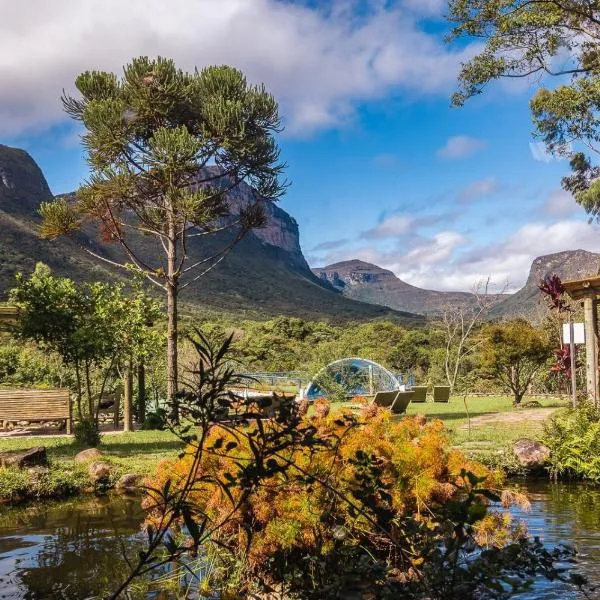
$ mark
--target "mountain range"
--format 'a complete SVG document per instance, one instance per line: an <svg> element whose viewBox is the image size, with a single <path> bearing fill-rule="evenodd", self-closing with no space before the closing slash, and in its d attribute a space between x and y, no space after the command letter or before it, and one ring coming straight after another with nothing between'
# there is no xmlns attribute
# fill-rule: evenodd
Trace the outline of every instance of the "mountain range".
<svg viewBox="0 0 600 600"><path fill-rule="evenodd" d="M444 308L474 303L475 297L470 292L446 292L423 289L404 282L389 270L358 260L350 260L311 270L301 250L298 225L292 216L275 204L266 202L266 226L249 233L234 249L219 266L192 285L182 300L191 310L206 309L239 313L252 317L282 314L341 321L389 317L410 324L424 323L424 317L439 314ZM38 260L47 263L56 273L80 280L109 280L122 278L124 273L87 254L89 249L111 260L123 260L118 245L101 242L97 232L88 227L75 237L50 242L39 238L40 219L38 212L40 203L52 199L53 195L42 172L31 156L23 150L0 145L0 301L6 299L17 272L30 273ZM534 259L525 287L514 294L493 296L492 316L528 316L535 312L540 297L537 285L545 275L556 273L564 279L572 279L598 273L600 254L575 249ZM190 262L209 255L223 245L224 239L198 241L192 238L188 251ZM256 199L255 191L243 182L228 197L233 211ZM135 242L137 249L147 256L156 251L150 238L141 236Z"/></svg>
<svg viewBox="0 0 600 600"><path fill-rule="evenodd" d="M367 319L388 316L410 323L422 322L424 317L390 309L379 305L363 303L347 298L312 273L301 251L297 223L289 214L275 204L265 203L267 222L264 228L253 230L228 255L218 267L189 287L181 301L191 309L205 309L243 313L250 317L283 314L335 320ZM123 278L123 272L89 255L86 248L112 260L119 260L123 257L117 244L101 243L98 233L89 227L73 238L64 238L54 241L41 240L39 236L40 218L37 211L41 202L51 200L53 196L42 172L31 156L23 150L0 145L0 300L5 300L18 272L30 273L38 261L44 261L58 274L72 277L77 280L107 280ZM223 245L224 239L191 238L188 250L190 262L211 254ZM254 190L243 182L230 196L230 203L240 206L253 200ZM142 254L155 252L152 240L147 236L140 236L135 243Z"/></svg>

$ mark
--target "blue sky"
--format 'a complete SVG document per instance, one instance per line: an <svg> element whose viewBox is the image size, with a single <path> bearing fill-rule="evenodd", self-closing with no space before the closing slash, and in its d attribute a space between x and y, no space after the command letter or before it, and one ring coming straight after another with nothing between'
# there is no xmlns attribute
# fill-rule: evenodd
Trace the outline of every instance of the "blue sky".
<svg viewBox="0 0 600 600"><path fill-rule="evenodd" d="M30 0L25 3L5 3L0 31L0 142L26 148L40 164L55 194L72 190L87 175L76 132L61 112L59 99L62 88L70 89L76 73L89 68L117 70L131 57L140 54L172 56L183 68L224 63L240 67L252 81L262 81L279 99L286 130L279 141L292 185L280 205L299 221L302 247L312 266L358 257L391 269L409 283L436 289L467 289L489 276L501 287L517 288L523 283L532 259L541 254L579 247L600 252L598 228L587 223L586 215L559 187L568 165L546 156L532 137L528 102L536 87L536 82L490 86L487 94L456 110L449 103L459 65L478 49L474 43L451 47L443 43L445 3L441 0L306 0L302 2L267 0L132 0L126 4L118 1Z"/></svg>

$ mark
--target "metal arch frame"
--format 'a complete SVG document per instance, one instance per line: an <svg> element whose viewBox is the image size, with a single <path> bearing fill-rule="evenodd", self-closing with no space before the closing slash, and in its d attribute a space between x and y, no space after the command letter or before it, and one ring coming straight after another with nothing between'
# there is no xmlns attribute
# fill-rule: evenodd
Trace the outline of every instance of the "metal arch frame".
<svg viewBox="0 0 600 600"><path fill-rule="evenodd" d="M337 364L355 360L364 363L366 363L370 366L379 368L389 376L391 381L394 381L396 386L394 389L399 390L401 389L401 385L397 377L388 369L382 365L372 360L354 356L356 357L349 357L335 360L328 364L317 372L306 387L303 397L308 398L308 393L310 389L321 374L326 372L329 368Z"/></svg>

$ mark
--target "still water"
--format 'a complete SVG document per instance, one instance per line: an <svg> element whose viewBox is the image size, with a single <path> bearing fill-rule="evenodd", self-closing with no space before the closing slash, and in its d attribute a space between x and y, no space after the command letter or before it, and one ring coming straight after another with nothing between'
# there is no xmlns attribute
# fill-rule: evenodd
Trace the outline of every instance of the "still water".
<svg viewBox="0 0 600 600"><path fill-rule="evenodd" d="M124 554L133 559L141 545L140 525L142 517L138 500L111 497L89 499L18 508L0 508L0 600L79 600L96 598L122 579L127 570ZM600 489L572 484L554 484L544 483L526 485L532 504L531 512L517 514L525 520L532 535L539 535L547 545L565 542L575 545L579 552L579 570L593 582L600 585ZM520 600L577 599L577 593L559 584L540 582L529 594L520 596Z"/></svg>

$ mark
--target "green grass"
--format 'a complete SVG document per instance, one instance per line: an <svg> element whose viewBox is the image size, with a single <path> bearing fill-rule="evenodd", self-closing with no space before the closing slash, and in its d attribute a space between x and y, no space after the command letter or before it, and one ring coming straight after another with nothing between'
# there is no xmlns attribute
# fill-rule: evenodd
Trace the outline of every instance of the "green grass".
<svg viewBox="0 0 600 600"><path fill-rule="evenodd" d="M170 432L158 431L138 431L138 432L104 435L99 450L104 453L111 463L119 466L125 471L146 474L151 472L160 460L176 457L182 444ZM19 450L36 446L46 446L49 460L53 463L69 463L82 448L74 445L72 438L64 437L33 437L10 438L0 440L0 451Z"/></svg>
<svg viewBox="0 0 600 600"><path fill-rule="evenodd" d="M516 440L523 437L539 438L543 428L543 421L518 416L524 410L512 408L512 398L506 396L467 397L467 405L471 420L486 415L515 415L517 419L509 424L500 422L477 426L473 425L470 432L462 426L468 423L463 397L452 397L448 403L436 404L431 402L409 405L407 415L423 414L429 418L438 418L444 421L449 431L451 443L474 456L498 454ZM151 473L162 459L175 458L182 445L171 432L153 431L140 431L131 433L104 435L99 449L105 454L105 458L122 472ZM0 440L0 451L19 450L39 445L46 446L50 463L59 468L70 468L73 457L82 449L74 445L71 437L12 437ZM557 408L566 406L568 402L556 399L534 398L545 408ZM333 404L333 410L340 410L344 404ZM539 409L527 409L534 412Z"/></svg>

